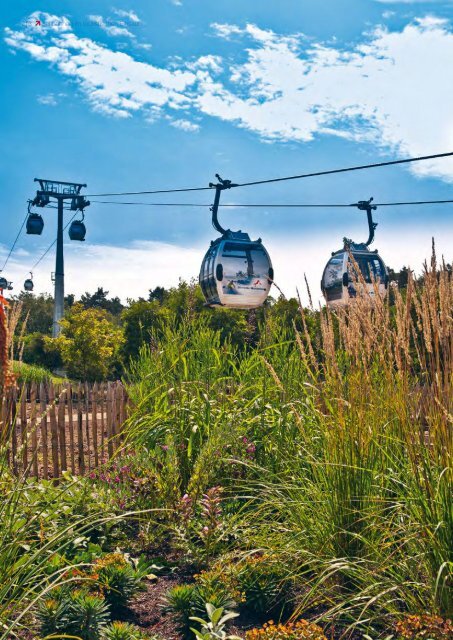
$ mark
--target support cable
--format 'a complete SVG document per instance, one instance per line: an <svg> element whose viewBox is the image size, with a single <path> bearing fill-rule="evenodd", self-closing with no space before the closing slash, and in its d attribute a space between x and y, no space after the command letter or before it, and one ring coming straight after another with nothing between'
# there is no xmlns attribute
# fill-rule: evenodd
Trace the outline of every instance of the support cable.
<svg viewBox="0 0 453 640"><path fill-rule="evenodd" d="M34 271L36 268L57 242L57 238L55 238L55 239L49 246L33 266L30 271ZM76 216L78 212L76 211L67 223L63 228L63 231L67 229L67 228Z"/></svg>
<svg viewBox="0 0 453 640"><path fill-rule="evenodd" d="M231 184L231 188L260 185L313 177L323 176L368 169L405 164L429 160L444 158L453 156L453 152L449 152L409 158L347 167L282 177L247 182ZM193 188L168 189L164 190L149 190L109 193L87 194L86 197L100 197L117 196L155 194L184 192L201 191L209 190L213 187L197 187Z"/></svg>
<svg viewBox="0 0 453 640"><path fill-rule="evenodd" d="M27 213L21 225L14 241L7 256L1 269L0 268L0 272L4 271L5 268L10 258L20 236L26 221L28 217L28 210Z"/></svg>
<svg viewBox="0 0 453 640"><path fill-rule="evenodd" d="M348 204L330 203L323 204L313 203L255 203L227 204L219 204L219 208L225 207L234 208L347 208L356 207L357 203ZM212 203L162 203L140 202L109 201L97 200L92 200L91 203L102 204L136 206L163 207L191 207L210 208ZM439 200L409 201L375 203L377 206L381 207L402 206L429 205L440 204L453 204L453 199Z"/></svg>

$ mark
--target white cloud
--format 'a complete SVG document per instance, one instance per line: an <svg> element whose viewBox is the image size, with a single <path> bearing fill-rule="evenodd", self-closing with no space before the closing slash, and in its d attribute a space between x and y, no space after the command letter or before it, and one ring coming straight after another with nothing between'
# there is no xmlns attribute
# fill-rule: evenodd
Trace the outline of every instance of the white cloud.
<svg viewBox="0 0 453 640"><path fill-rule="evenodd" d="M389 31L381 27L368 35L366 42L352 50L343 50L322 44L304 45L302 39L283 37L249 25L241 32L259 44L247 50L248 60L232 69L230 88L210 78L205 78L197 100L200 110L213 116L232 121L269 139L311 141L315 135L323 134L347 137L359 141L370 141L382 148L406 155L428 154L453 149L453 114L450 107L453 100L453 35L445 21L429 16L408 25L401 31ZM453 162L422 163L412 170L422 174L435 174L453 178Z"/></svg>
<svg viewBox="0 0 453 640"><path fill-rule="evenodd" d="M136 43L135 47L146 50L151 50L152 48L152 44L148 43Z"/></svg>
<svg viewBox="0 0 453 640"><path fill-rule="evenodd" d="M182 130L188 132L196 132L200 130L200 126L197 124L189 121L185 119L171 119L170 124L174 127Z"/></svg>
<svg viewBox="0 0 453 640"><path fill-rule="evenodd" d="M430 14L414 20L399 31L378 27L363 36L363 43L347 49L335 45L309 41L302 34L280 35L252 24L242 26L214 23L213 30L219 37L228 38L234 35L245 41L229 72L221 58L208 53L194 60L172 60L165 68L137 61L131 55L110 49L87 38L80 38L72 31L68 19L45 15L44 30L29 26L21 31L5 30L5 41L14 50L25 50L36 60L48 62L62 73L76 80L94 108L105 113L124 118L141 111L147 120L170 116L183 108L187 115L207 115L227 121L254 132L265 140L308 142L321 135L342 137L374 144L377 149L400 155L423 155L453 149L453 64L453 34L449 22ZM420 175L433 175L453 179L453 160L411 165L410 170Z"/></svg>
<svg viewBox="0 0 453 640"><path fill-rule="evenodd" d="M102 16L98 15L89 15L88 17L90 21L95 23L104 31L109 35L113 37L118 36L133 38L136 36L130 32L126 27L122 26L118 26L110 22L111 21L106 22Z"/></svg>
<svg viewBox="0 0 453 640"><path fill-rule="evenodd" d="M220 73L222 70L221 62L222 64L222 57L215 55L205 55L198 58L195 62L191 63L187 63L187 67L193 70L200 69L210 70L216 73Z"/></svg>
<svg viewBox="0 0 453 640"><path fill-rule="evenodd" d="M99 285L109 291L109 296L119 296L124 302L128 298L147 297L148 290L156 286L177 286L179 279L189 280L197 277L202 259L209 246L209 237L203 242L199 241L192 247L153 241L138 241L125 247L92 244L88 241L81 246L71 243L65 244L65 291L79 296L86 291L95 291ZM295 296L298 287L306 303L304 279L306 273L314 301L321 301L320 282L323 269L333 250L341 247L341 232L333 243L331 234L326 235L317 231L298 236L276 235L263 236L263 242L268 250L274 266L276 282L288 297ZM420 224L408 227L402 244L400 236L387 224L379 225L378 238L375 244L386 263L396 270L408 265L420 274L424 260L431 257L431 235L435 235L438 258L444 255L447 262L452 263L453 230L450 224L420 219ZM36 257L19 250L13 254L5 274L14 284L14 295L19 292ZM35 292L53 292L50 275L54 268L54 255L51 251L34 271ZM365 230L363 221L358 221L353 227L353 237L361 239ZM8 248L0 244L0 259L6 257ZM274 289L271 294L278 298L278 292Z"/></svg>
<svg viewBox="0 0 453 640"><path fill-rule="evenodd" d="M216 35L226 39L230 39L232 35L239 35L243 33L243 30L238 26L226 23L217 23L215 22L210 25L213 30L214 30Z"/></svg>
<svg viewBox="0 0 453 640"><path fill-rule="evenodd" d="M138 61L126 53L111 50L87 38L80 38L72 31L59 34L48 41L39 40L37 44L29 33L13 31L7 27L5 40L7 44L15 49L27 51L34 59L51 63L63 74L76 80L92 105L98 111L121 118L129 117L133 113L142 109L148 115L165 106L179 108L188 101L185 92L196 80L195 73L183 70L168 70Z"/></svg>
<svg viewBox="0 0 453 640"><path fill-rule="evenodd" d="M139 24L141 21L137 14L133 11L131 10L113 9L114 13L120 17L125 18L131 22L137 24Z"/></svg>
<svg viewBox="0 0 453 640"><path fill-rule="evenodd" d="M37 97L37 101L41 104L49 106L55 106L59 103L55 95L51 93L45 95L41 95Z"/></svg>
<svg viewBox="0 0 453 640"><path fill-rule="evenodd" d="M27 32L41 35L45 35L49 32L62 33L71 29L70 23L67 17L63 16L59 16L40 11L35 11L24 21L23 26Z"/></svg>

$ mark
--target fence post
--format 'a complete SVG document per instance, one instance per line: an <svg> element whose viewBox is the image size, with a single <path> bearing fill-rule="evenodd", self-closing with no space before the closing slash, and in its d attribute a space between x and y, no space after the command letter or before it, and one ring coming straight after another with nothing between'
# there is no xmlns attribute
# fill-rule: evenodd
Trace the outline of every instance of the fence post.
<svg viewBox="0 0 453 640"><path fill-rule="evenodd" d="M49 405L49 413L51 432L51 445L52 455L53 477L56 481L60 477L59 464L58 430L57 425L56 412L55 389L53 383L50 383L48 389Z"/></svg>
<svg viewBox="0 0 453 640"><path fill-rule="evenodd" d="M112 386L109 381L107 384L106 408L107 416L107 439L108 455L109 459L113 457L114 450L113 449L113 443L112 439L114 434L113 415L113 391Z"/></svg>
<svg viewBox="0 0 453 640"><path fill-rule="evenodd" d="M12 462L13 474L17 476L18 475L17 452L17 423L16 425L17 417L17 388L14 386L12 390L11 420L11 454Z"/></svg>
<svg viewBox="0 0 453 640"><path fill-rule="evenodd" d="M35 478L39 478L38 461L38 449L37 426L36 412L37 392L37 387L36 383L32 383L30 387L30 424L31 430L32 452L32 463L33 475Z"/></svg>
<svg viewBox="0 0 453 640"><path fill-rule="evenodd" d="M98 386L96 382L95 382L92 388L92 434L94 453L94 464L96 469L99 465L98 446L98 435L97 412L97 404Z"/></svg>
<svg viewBox="0 0 453 640"><path fill-rule="evenodd" d="M105 416L104 412L105 404L105 390L104 383L100 383L100 391L101 415L101 458L103 464L105 461Z"/></svg>
<svg viewBox="0 0 453 640"><path fill-rule="evenodd" d="M48 480L48 441L47 418L47 412L46 391L44 383L40 383L39 392L40 405L41 421L41 436L43 452L43 475L44 479Z"/></svg>
<svg viewBox="0 0 453 640"><path fill-rule="evenodd" d="M68 417L69 443L70 445L71 469L72 474L75 475L76 471L75 464L75 451L74 430L73 409L72 386L70 383L67 388L67 395Z"/></svg>
<svg viewBox="0 0 453 640"><path fill-rule="evenodd" d="M82 399L82 386L79 382L77 392L77 426L78 448L78 461L79 471L83 476L85 472L84 450L83 443L83 422Z"/></svg>
<svg viewBox="0 0 453 640"><path fill-rule="evenodd" d="M61 461L61 470L66 472L67 468L66 441L65 424L66 393L66 389L62 389L59 394L58 399L58 424L59 438Z"/></svg>
<svg viewBox="0 0 453 640"><path fill-rule="evenodd" d="M26 403L27 399L27 384L24 384L21 389L20 408L21 434L22 458L23 466L23 470L25 474L28 466L28 448L27 425L27 407Z"/></svg>
<svg viewBox="0 0 453 640"><path fill-rule="evenodd" d="M88 461L88 470L91 471L91 452L90 443L91 439L90 436L89 419L90 411L89 413L90 394L90 390L89 386L86 381L84 385L85 403L85 424L86 438Z"/></svg>

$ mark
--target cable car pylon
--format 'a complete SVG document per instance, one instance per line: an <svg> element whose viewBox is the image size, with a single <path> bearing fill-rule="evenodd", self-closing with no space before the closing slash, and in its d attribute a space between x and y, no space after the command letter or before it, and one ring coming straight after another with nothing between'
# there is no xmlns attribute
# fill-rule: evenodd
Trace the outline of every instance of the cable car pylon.
<svg viewBox="0 0 453 640"><path fill-rule="evenodd" d="M260 238L253 242L247 233L223 228L218 219L218 212L220 201L221 191L237 186L229 180L224 180L217 174L218 183L209 183L209 188L215 188L214 204L211 208L213 226L222 236L213 241L202 262L199 278L200 285L207 305L212 307L221 306L238 309L252 309L261 306L265 301L269 293L274 277L273 270L270 258Z"/></svg>

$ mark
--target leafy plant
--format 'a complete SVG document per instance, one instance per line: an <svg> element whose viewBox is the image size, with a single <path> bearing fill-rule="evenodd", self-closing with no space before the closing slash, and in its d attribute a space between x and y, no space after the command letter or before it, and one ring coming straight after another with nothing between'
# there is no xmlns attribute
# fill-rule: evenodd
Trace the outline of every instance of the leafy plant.
<svg viewBox="0 0 453 640"><path fill-rule="evenodd" d="M104 599L98 596L87 593L82 590L69 595L67 604L68 608L65 628L60 630L73 635L77 636L82 640L98 640L109 619L109 609L107 604Z"/></svg>
<svg viewBox="0 0 453 640"><path fill-rule="evenodd" d="M131 599L140 588L140 575L126 560L122 554L116 553L110 554L96 560L94 568L94 576L107 602L110 606L113 615L125 608Z"/></svg>
<svg viewBox="0 0 453 640"><path fill-rule="evenodd" d="M68 607L68 603L55 598L48 598L40 602L36 614L36 616L40 626L40 631L43 636L50 635L62 630L67 623Z"/></svg>
<svg viewBox="0 0 453 640"><path fill-rule="evenodd" d="M178 624L180 632L186 636L188 635L190 628L190 617L193 615L197 600L197 590L196 585L179 585L169 590L165 598L165 611L169 612Z"/></svg>
<svg viewBox="0 0 453 640"><path fill-rule="evenodd" d="M158 636L152 635L154 636L144 635L139 628L126 622L120 622L116 621L107 626L102 633L102 640L159 640Z"/></svg>
<svg viewBox="0 0 453 640"><path fill-rule="evenodd" d="M258 614L268 614L279 608L281 609L288 604L289 598L289 582L280 566L276 563L269 560L266 556L260 555L256 555L251 557L247 557L234 568L237 572L236 577L239 590L243 593L244 607Z"/></svg>
<svg viewBox="0 0 453 640"><path fill-rule="evenodd" d="M86 309L79 303L75 303L66 313L64 317L60 322L62 329L61 335L56 339L47 338L46 342L49 346L56 345L60 350L63 362L70 376L83 380L102 380L106 379L114 366L124 339L122 329L114 325L109 319L106 310L92 308Z"/></svg>
<svg viewBox="0 0 453 640"><path fill-rule="evenodd" d="M317 625L304 620L300 620L294 623L276 624L271 621L260 628L255 628L246 632L245 640L326 640L323 630Z"/></svg>
<svg viewBox="0 0 453 640"><path fill-rule="evenodd" d="M56 592L56 597L47 599L40 604L37 613L37 617L40 623L40 631L43 636L58 633L62 633L76 636L82 640L98 640L102 631L109 619L108 605L103 598L93 595L82 589L74 590L66 589Z"/></svg>
<svg viewBox="0 0 453 640"><path fill-rule="evenodd" d="M453 637L453 624L451 620L446 620L437 616L424 614L420 615L410 615L398 621L395 626L397 638L401 640L446 640Z"/></svg>
<svg viewBox="0 0 453 640"><path fill-rule="evenodd" d="M190 619L201 624L201 630L191 628L198 640L241 640L238 636L228 635L225 629L226 623L240 614L233 612L225 611L222 607L216 608L212 603L206 603L206 610L208 618L208 621L198 617L192 616Z"/></svg>
<svg viewBox="0 0 453 640"><path fill-rule="evenodd" d="M194 577L197 585L195 602L197 609L196 613L202 615L205 610L205 603L209 602L217 608L231 609L241 602L245 602L245 595L240 589L238 580L232 567L225 567L223 564L206 571L202 571Z"/></svg>

